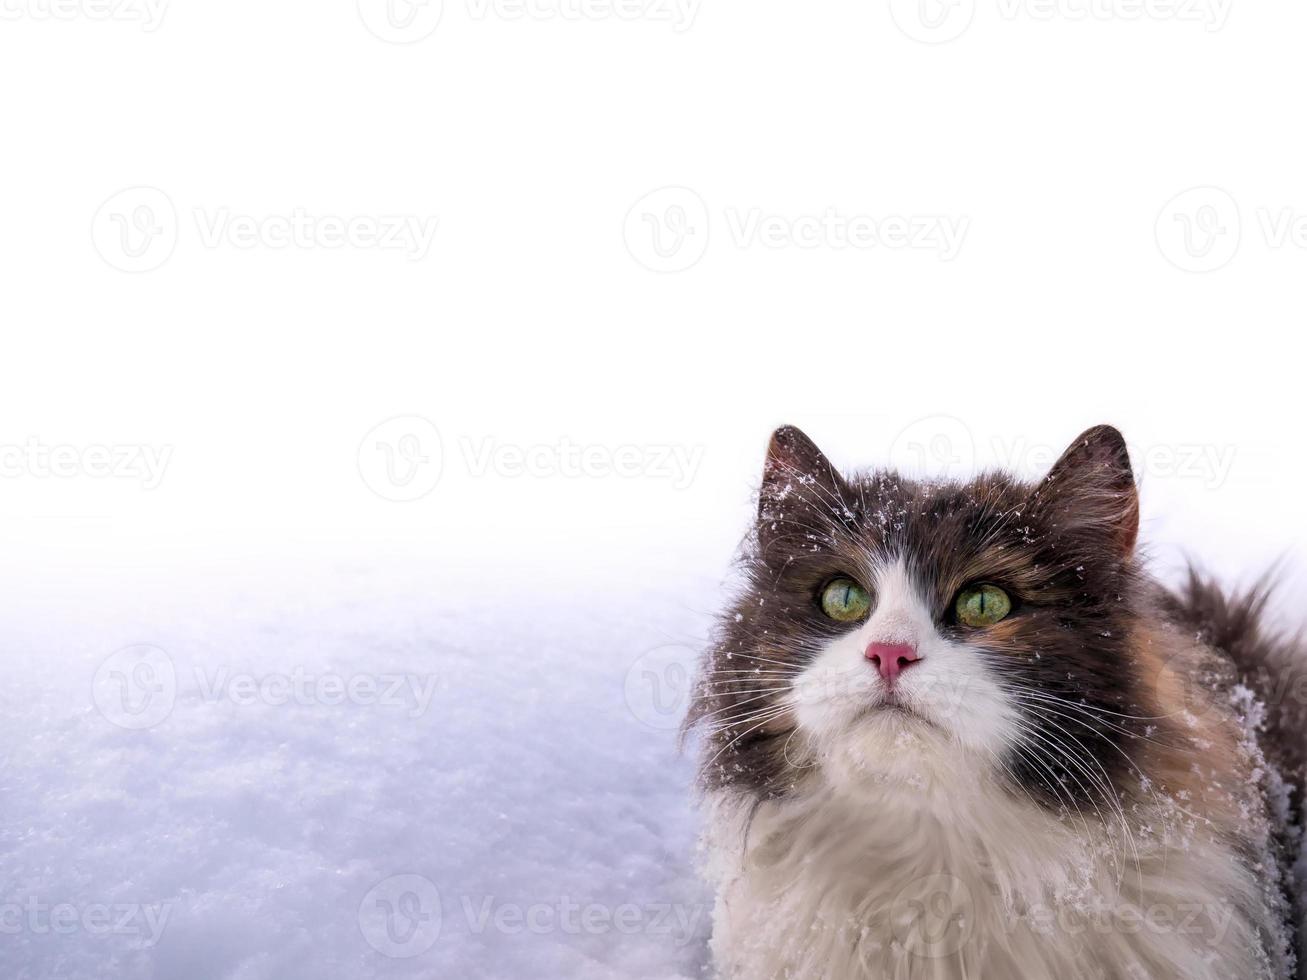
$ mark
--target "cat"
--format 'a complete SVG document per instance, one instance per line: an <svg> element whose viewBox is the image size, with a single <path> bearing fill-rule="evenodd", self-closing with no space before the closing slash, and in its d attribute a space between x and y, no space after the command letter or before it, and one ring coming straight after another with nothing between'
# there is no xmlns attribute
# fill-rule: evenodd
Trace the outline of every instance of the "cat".
<svg viewBox="0 0 1307 980"><path fill-rule="evenodd" d="M887 471L844 477L801 431L777 429L767 450L756 520L741 555L743 587L724 615L696 680L685 731L700 735L707 873L717 890L711 953L722 980L1026 980L1283 978L1295 975L1297 906L1292 879L1303 770L1303 708L1284 695L1285 684L1304 680L1304 651L1261 627L1265 590L1231 598L1196 573L1176 592L1151 579L1137 553L1139 500L1125 442L1116 429L1101 425L1079 436L1038 484L990 473L967 483L912 481Z"/></svg>

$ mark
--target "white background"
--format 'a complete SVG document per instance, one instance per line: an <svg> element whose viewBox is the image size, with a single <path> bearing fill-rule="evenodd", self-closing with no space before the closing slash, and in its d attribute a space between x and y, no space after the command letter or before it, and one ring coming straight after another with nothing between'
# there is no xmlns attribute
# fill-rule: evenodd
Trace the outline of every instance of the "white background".
<svg viewBox="0 0 1307 980"><path fill-rule="evenodd" d="M98 20L91 0L67 19L46 17L46 0L6 0L0 55L6 98L3 261L8 370L0 394L0 442L174 447L162 485L144 493L136 480L4 478L5 537L111 556L192 542L295 552L307 537L352 545L419 540L505 564L536 548L562 561L654 540L670 551L730 552L769 429L782 421L801 423L846 465L880 464L902 430L924 416L960 417L980 444L1063 445L1088 424L1111 420L1137 445L1238 447L1228 480L1150 487L1148 515L1175 539L1202 527L1213 558L1269 559L1300 538L1290 501L1303 478L1300 285L1307 249L1267 244L1258 211L1307 215L1303 135L1292 99L1307 11L1236 2L1219 31L1207 25L1226 8L1178 7L1196 20L1124 16L1132 0L1044 19L982 1L963 35L936 45L906 37L885 4L700 3L690 27L659 4L637 21L549 0L514 20L511 7L447 2L431 36L406 46L377 40L352 2L173 4L151 32L138 20ZM461 461L461 439L477 444L704 447L703 463L687 491L658 480L475 477ZM434 245L421 261L379 248L205 247L199 223L225 208L235 215L438 218ZM970 222L960 253L948 263L926 249L738 246L729 214L944 217ZM438 490L416 504L387 505L357 478L356 451L372 426L399 414L428 417L443 436L446 464ZM690 187L709 208L708 251L686 272L656 274L636 261L623 238L626 213L651 190ZM162 190L176 207L176 251L152 272L120 273L96 251L91 224L104 201L138 185ZM1158 247L1158 230L1179 227L1162 209L1181 191L1223 187L1240 207L1242 246L1223 269L1181 272ZM935 6L925 11L965 17L971 4Z"/></svg>
<svg viewBox="0 0 1307 980"><path fill-rule="evenodd" d="M1299 101L1307 8L1242 0L1116 0L785 3L459 0L409 9L379 1L135 5L128 0L2 0L4 381L0 386L0 529L14 605L37 603L39 624L67 623L127 595L206 568L258 586L270 608L294 579L269 571L320 560L404 561L465 590L539 594L582 630L597 592L640 608L661 581L696 618L719 601L697 583L719 579L745 527L767 434L780 422L799 423L845 467L897 464L935 473L1006 464L1031 477L1087 425L1114 422L1132 443L1144 492L1145 543L1166 575L1188 554L1224 577L1244 582L1281 557L1295 575L1302 549L1303 268L1307 268L1307 147ZM332 245L330 224L394 218L438 224L428 250L383 249L364 237ZM100 446L168 454L160 480L97 475L85 454ZM827 214L880 236L871 247L748 232L754 218L802 231ZM966 228L955 256L895 238L896 218L913 228ZM154 639L147 614L122 635L86 638L88 655ZM30 462L30 445L71 448L79 461L63 476ZM320 221L318 238L295 244L274 237L298 211ZM414 483L387 486L383 444L414 463ZM253 218L263 237L209 236L222 216ZM660 628L679 641L702 626L695 618ZM653 634L613 653L620 673ZM199 589L185 616L213 616ZM517 652L532 642L528 621L509 644ZM580 475L567 462L571 451L590 454Z"/></svg>

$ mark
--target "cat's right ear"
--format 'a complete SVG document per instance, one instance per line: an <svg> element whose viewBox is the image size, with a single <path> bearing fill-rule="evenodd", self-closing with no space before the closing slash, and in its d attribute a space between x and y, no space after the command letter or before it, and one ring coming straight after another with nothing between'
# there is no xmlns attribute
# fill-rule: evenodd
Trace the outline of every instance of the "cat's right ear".
<svg viewBox="0 0 1307 980"><path fill-rule="evenodd" d="M798 511L817 510L820 514L847 516L847 503L851 498L848 485L822 452L801 430L792 426L782 426L772 434L765 460L758 515L760 523L780 521Z"/></svg>

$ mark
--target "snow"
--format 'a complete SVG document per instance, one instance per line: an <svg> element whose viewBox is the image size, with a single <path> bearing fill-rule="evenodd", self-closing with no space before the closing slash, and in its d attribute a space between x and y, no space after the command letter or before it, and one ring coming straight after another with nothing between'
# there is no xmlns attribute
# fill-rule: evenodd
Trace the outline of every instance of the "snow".
<svg viewBox="0 0 1307 980"><path fill-rule="evenodd" d="M690 789L692 759L677 751L675 721L683 707L687 669L708 624L691 587L645 588L625 602L620 582L540 582L538 578L341 562L308 569L171 568L115 586L107 574L71 584L62 573L11 578L0 624L8 681L0 695L0 977L159 980L356 980L360 978L546 978L671 980L703 974L711 900L695 871L696 820Z"/></svg>

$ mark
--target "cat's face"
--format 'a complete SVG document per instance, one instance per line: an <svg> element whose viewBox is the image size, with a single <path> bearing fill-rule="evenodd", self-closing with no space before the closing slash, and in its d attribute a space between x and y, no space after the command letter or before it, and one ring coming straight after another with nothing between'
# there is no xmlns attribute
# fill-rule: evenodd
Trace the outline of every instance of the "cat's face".
<svg viewBox="0 0 1307 980"><path fill-rule="evenodd" d="M766 796L783 795L807 767L825 766L841 779L920 778L926 773L987 766L1056 806L1106 796L1099 784L1122 776L1136 732L1123 719L1147 717L1148 691L1131 662L1131 632L1139 596L1133 551L1138 521L1137 498L1124 444L1116 431L1105 427L1084 433L1038 486L995 474L964 485L911 482L885 472L845 480L800 431L779 429L768 452L757 522L745 559L749 586L723 620L719 642L701 679L691 721L709 732L704 775L711 785L733 785Z"/></svg>

